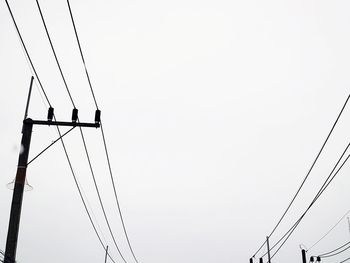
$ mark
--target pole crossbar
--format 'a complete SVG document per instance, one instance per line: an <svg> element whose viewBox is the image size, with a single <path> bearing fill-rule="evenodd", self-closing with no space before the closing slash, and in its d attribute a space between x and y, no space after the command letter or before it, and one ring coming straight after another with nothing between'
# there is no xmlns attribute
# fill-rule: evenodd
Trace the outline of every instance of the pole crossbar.
<svg viewBox="0 0 350 263"><path fill-rule="evenodd" d="M41 125L46 125L61 126L80 127L85 127L98 128L100 127L100 123L98 122L93 123L75 122L69 122L57 121L53 121L47 120L49 121L37 120L33 120L29 118L28 118L23 121L23 122L28 124Z"/></svg>

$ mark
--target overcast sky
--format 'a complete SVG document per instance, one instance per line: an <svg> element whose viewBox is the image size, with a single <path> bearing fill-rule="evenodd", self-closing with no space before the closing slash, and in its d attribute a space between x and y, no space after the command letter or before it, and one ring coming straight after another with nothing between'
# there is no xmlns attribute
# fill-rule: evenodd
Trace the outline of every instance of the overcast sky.
<svg viewBox="0 0 350 263"><path fill-rule="evenodd" d="M112 1L70 0L85 57L102 116L122 211L133 248L140 263L214 263L247 262L276 224L310 167L349 93L350 79L350 1L270 0L244 0ZM34 190L25 193L17 254L18 262L104 262L104 253L92 229L82 204L61 145L57 144L28 167L27 177ZM0 156L2 170L0 178L0 249L5 248L12 192L5 187L15 177L23 116L31 73L6 6L3 0L0 6L0 64L1 80L0 117L1 121ZM57 68L34 0L9 0L26 44L58 119L69 121L72 107ZM57 54L82 121L92 121L95 109L75 39L66 1L40 1ZM348 163L300 225L292 237L274 258L273 262L301 262L299 243L309 248L349 210L350 167ZM350 105L346 109L323 154L297 200L271 240L272 245L280 238L308 205L350 139ZM118 242L128 263L134 262L127 246L117 214L100 130L85 128L85 135L99 187ZM74 131L65 138L73 166L106 243L117 262L121 262L107 229L98 201L78 130ZM350 239L348 222L344 219L327 237L310 251L310 255L330 251ZM54 127L34 127L30 154L32 158L58 136ZM28 117L45 120L47 107L38 88L34 86ZM350 256L349 252L337 257L338 262Z"/></svg>

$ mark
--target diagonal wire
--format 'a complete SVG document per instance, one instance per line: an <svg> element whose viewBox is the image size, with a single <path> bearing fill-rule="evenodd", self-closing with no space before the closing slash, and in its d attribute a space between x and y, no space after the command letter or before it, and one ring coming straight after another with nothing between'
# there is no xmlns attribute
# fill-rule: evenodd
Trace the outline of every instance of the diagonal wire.
<svg viewBox="0 0 350 263"><path fill-rule="evenodd" d="M327 256L349 245L350 243L350 241L347 242L341 246L331 251L317 255L320 256L321 258L324 257L329 257ZM347 250L349 248L348 246Z"/></svg>
<svg viewBox="0 0 350 263"><path fill-rule="evenodd" d="M65 78L61 67L57 57L57 55L53 46L52 41L47 28L42 12L38 0L36 0L37 5L42 21L50 44L53 54L55 58L56 63L60 72L61 77L63 81L67 92L72 103L74 108L76 108L71 94L69 89Z"/></svg>
<svg viewBox="0 0 350 263"><path fill-rule="evenodd" d="M45 98L51 108L51 104L45 91L41 82L39 78L36 70L34 66L31 58L20 32L17 24L10 6L8 2L8 0L5 0L8 10L11 16L12 20L17 32L17 34L19 38L26 55L26 56L37 79L41 89L45 97Z"/></svg>
<svg viewBox="0 0 350 263"><path fill-rule="evenodd" d="M343 263L349 260L350 260L350 257L346 259L341 261L341 262L338 263Z"/></svg>
<svg viewBox="0 0 350 263"><path fill-rule="evenodd" d="M40 156L47 150L52 146L58 141L70 132L76 127L74 125L72 128L67 131L61 136L55 140L45 148L38 154L27 163L27 167L30 164Z"/></svg>
<svg viewBox="0 0 350 263"><path fill-rule="evenodd" d="M286 215L296 198L304 185L320 156L327 143L343 112L350 98L350 94L348 96L332 127L325 140L315 159L312 164L302 182L294 196L279 220L269 235L270 238L274 233ZM265 241L254 254L254 256L257 254L266 243L266 241Z"/></svg>
<svg viewBox="0 0 350 263"><path fill-rule="evenodd" d="M126 263L126 261L117 243L109 222L102 200L100 193L100 191L96 182L95 174L93 169L92 166L91 160L87 147L86 141L81 127L79 127L80 132L84 147L85 153L86 154L90 170L94 183L95 189L97 193L100 205L107 225L114 244L119 254L124 262ZM48 39L58 67L65 85L67 91L71 100L73 106L75 109L75 105L70 92L67 84L61 67L54 48L44 17L38 0L36 0L37 5L41 18L43 25L44 25L46 34Z"/></svg>
<svg viewBox="0 0 350 263"><path fill-rule="evenodd" d="M138 263L138 261L133 250L126 228L121 209L119 201L113 176L111 164L108 151L107 146L105 135L103 128L102 121L101 123L101 130L103 142L107 160L110 176L112 183L115 198L117 205L119 216L120 217L123 228L124 233L130 250L133 256L134 260ZM75 23L69 0L67 0L67 3L71 19L75 34L79 49L82 61L85 69L86 77L87 77L91 93L93 97L96 108L97 109L99 109L94 92L90 78L87 68L84 56L82 50L80 42Z"/></svg>
<svg viewBox="0 0 350 263"><path fill-rule="evenodd" d="M88 208L86 204L86 202L82 194L82 192L77 180L67 151L63 140L61 132L58 126L56 126L57 130L58 133L61 139L60 139L64 150L66 158L69 164L75 183L76 186L85 209L85 211L93 228L96 235L100 243L104 250L105 252L106 248L99 234L93 221ZM17 24L10 6L7 0L5 0L8 10L11 16L12 20L14 24L19 38L26 55L26 57L30 63L31 68L35 74L37 80L44 95L46 100L50 107L52 106L50 102L43 86L38 75L28 51L24 42L21 34ZM108 252L108 257L115 263L115 262L111 255ZM55 121L56 119L54 115Z"/></svg>
<svg viewBox="0 0 350 263"><path fill-rule="evenodd" d="M346 212L337 222L334 226L330 229L317 241L306 251L309 251L313 248L327 236L333 231L335 227L337 227L342 220L350 213L350 210Z"/></svg>
<svg viewBox="0 0 350 263"><path fill-rule="evenodd" d="M350 158L350 154L348 155L340 166L334 174L334 172L336 169L341 160L350 146L350 143L349 143L338 160L336 164L329 175L326 180L323 184L320 189L311 203L302 215L296 222L286 233L283 237L279 239L276 243L271 249L273 249L284 239L282 243L276 251L271 257L272 258L274 257L283 246L295 230L300 223L301 221L314 204L334 179L349 159Z"/></svg>
<svg viewBox="0 0 350 263"><path fill-rule="evenodd" d="M71 19L75 34L81 57L84 67L86 75L89 85L91 93L93 97L94 102L97 109L98 109L98 106L94 91L92 85L91 81L87 68L85 60L83 53L78 35L71 8L69 1L67 0L67 3Z"/></svg>

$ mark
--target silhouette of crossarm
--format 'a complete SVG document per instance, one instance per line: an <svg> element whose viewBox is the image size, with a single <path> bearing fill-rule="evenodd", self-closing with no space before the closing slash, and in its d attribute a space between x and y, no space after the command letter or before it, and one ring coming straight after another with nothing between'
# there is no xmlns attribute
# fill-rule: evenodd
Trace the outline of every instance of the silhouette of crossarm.
<svg viewBox="0 0 350 263"><path fill-rule="evenodd" d="M42 125L48 125L61 126L80 127L87 127L98 128L100 127L100 123L98 122L93 123L75 122L71 122L55 121L47 120L49 121L37 120L33 120L29 118L28 118L23 121L23 122L27 124Z"/></svg>

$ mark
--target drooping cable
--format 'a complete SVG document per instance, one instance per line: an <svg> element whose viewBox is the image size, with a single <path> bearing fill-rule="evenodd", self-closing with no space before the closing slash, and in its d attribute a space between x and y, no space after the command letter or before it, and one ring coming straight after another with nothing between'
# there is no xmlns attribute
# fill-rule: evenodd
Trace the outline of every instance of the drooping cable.
<svg viewBox="0 0 350 263"><path fill-rule="evenodd" d="M56 126L65 154L66 158L68 162L80 197L84 206L86 214L87 214L90 222L99 241L105 252L106 248L97 230L94 222L93 221L82 193L81 188L79 185L72 166L66 147L62 138L62 135L60 130L58 126ZM8 10L10 14L20 40L27 59L31 62L30 63L31 68L35 74L37 80L44 95L46 100L50 107L52 107L47 95L38 75L25 44L21 34L18 27L11 8L7 0L5 0ZM108 256L112 261L112 262L116 263L112 257L108 252ZM55 115L54 117L55 121L56 121Z"/></svg>
<svg viewBox="0 0 350 263"><path fill-rule="evenodd" d="M124 233L130 250L135 261L138 263L138 261L133 250L126 228L125 224L121 210L115 184L110 160L105 135L103 128L102 121L101 123L101 132L105 151L109 170L110 176L112 183L115 198L118 210L119 216L120 217ZM82 50L74 19L71 7L69 1L70 0L67 0L67 4L69 11L76 38L80 53L83 64L88 81L91 93L95 103L96 109L99 109L94 92L89 74L87 68L84 56Z"/></svg>
<svg viewBox="0 0 350 263"><path fill-rule="evenodd" d="M103 242L99 234L93 221L84 199L78 182L71 162L69 156L64 142L62 138L61 137L61 141L64 151L65 155L69 165L71 172L71 173L73 176L74 181L79 193L79 195L86 211L91 224L92 224L94 230L104 250L106 250L106 247ZM108 255L109 257L114 263L116 263L109 253ZM59 134L61 133L57 125L57 130Z"/></svg>
<svg viewBox="0 0 350 263"><path fill-rule="evenodd" d="M348 248L350 247L349 244L350 246L350 241L348 242L347 242L341 246L331 251L317 255L322 258L323 257L328 257L326 256L330 255L335 252L347 246L349 246Z"/></svg>
<svg viewBox="0 0 350 263"><path fill-rule="evenodd" d="M338 174L345 164L346 164L350 157L350 154L348 155L340 166L334 174L334 172L343 158L350 146L350 142L346 147L341 156L338 160L336 164L333 168L331 172L321 187L311 203L301 216L296 222L276 243L272 246L271 250L275 248L282 240L284 240L282 243L271 257L272 258L275 256L287 241L300 223L301 221L318 199L328 187L329 185L334 179Z"/></svg>
<svg viewBox="0 0 350 263"><path fill-rule="evenodd" d="M349 261L350 259L350 257L346 259L341 261L341 262L338 263L343 263Z"/></svg>
<svg viewBox="0 0 350 263"><path fill-rule="evenodd" d="M114 235L103 204L99 189L97 184L90 157L87 147L86 141L81 127L79 127L79 128L83 143L85 152L89 165L90 170L94 183L95 189L97 193L99 201L99 203L103 212L104 217L114 244L120 256L125 263L126 263L126 261L116 241L116 239ZM36 0L37 5L41 18L42 22L44 26L47 37L50 43L51 49L53 53L62 78L67 92L69 95L72 104L75 109L75 105L68 86L66 81L61 67L57 56L48 30L43 14L41 10L40 4L38 0Z"/></svg>
<svg viewBox="0 0 350 263"><path fill-rule="evenodd" d="M309 251L315 247L320 242L332 232L340 223L350 212L350 210L348 210L337 222L334 226L333 226L318 240L306 251Z"/></svg>
<svg viewBox="0 0 350 263"><path fill-rule="evenodd" d="M292 199L286 209L277 223L269 235L269 237L271 237L279 226L289 210L305 183L313 169L327 143L343 112L350 98L350 94L349 94L334 123L323 144L307 173L297 191L294 195ZM266 241L265 241L254 254L254 256L257 254L266 243Z"/></svg>
<svg viewBox="0 0 350 263"><path fill-rule="evenodd" d="M51 108L51 104L45 91L41 82L39 78L36 70L34 66L30 55L25 44L19 29L17 23L15 19L11 8L8 2L8 0L5 0L7 7L12 19L13 23L15 27L22 46L25 52L27 58L30 63L32 69L40 86L41 90L43 93L47 102Z"/></svg>
<svg viewBox="0 0 350 263"><path fill-rule="evenodd" d="M94 184L98 197L101 208L103 212L104 217L110 233L113 241L117 249L119 254L124 262L126 263L126 261L123 255L120 250L119 246L118 246L114 235L107 216L102 200L101 196L96 180L94 171L92 165L89 153L88 152L86 141L81 128L80 127L80 132L82 137L83 143L89 166L92 176Z"/></svg>
<svg viewBox="0 0 350 263"><path fill-rule="evenodd" d="M97 109L98 109L98 106L94 91L92 87L92 82L91 84L90 76L88 72L81 46L77 31L74 19L69 1L67 0L67 3L71 19L75 34L81 57L84 67L86 75L89 85L91 93L93 97L94 102Z"/></svg>
<svg viewBox="0 0 350 263"><path fill-rule="evenodd" d="M41 9L39 2L36 0L37 5L43 24L48 39L51 47L51 49L55 58L56 63L60 72L61 77L63 81L67 92L72 104L74 108L76 108L71 94L67 84L66 80L62 71L62 69L58 60L56 52L53 46L51 38L46 25Z"/></svg>

